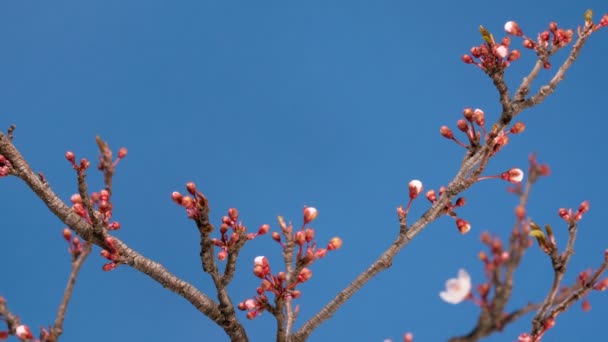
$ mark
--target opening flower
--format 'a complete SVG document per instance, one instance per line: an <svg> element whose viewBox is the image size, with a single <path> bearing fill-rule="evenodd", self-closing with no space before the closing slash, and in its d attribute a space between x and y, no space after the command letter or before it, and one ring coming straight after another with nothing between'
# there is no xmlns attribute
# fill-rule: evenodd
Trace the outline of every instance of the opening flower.
<svg viewBox="0 0 608 342"><path fill-rule="evenodd" d="M439 292L441 299L448 303L453 304L457 304L461 302L469 296L471 289L471 279L468 273L463 269L458 270L458 278L453 278L449 279L446 283L446 291Z"/></svg>

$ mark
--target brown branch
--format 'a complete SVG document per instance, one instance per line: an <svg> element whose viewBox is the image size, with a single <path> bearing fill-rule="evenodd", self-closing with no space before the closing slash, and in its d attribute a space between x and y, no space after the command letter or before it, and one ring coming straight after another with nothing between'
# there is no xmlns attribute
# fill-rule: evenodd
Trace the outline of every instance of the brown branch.
<svg viewBox="0 0 608 342"><path fill-rule="evenodd" d="M190 284L172 274L160 264L145 257L132 249L118 238L114 237L115 246L120 256L120 262L130 266L147 275L163 286L187 300L198 310L224 329L224 330L233 341L247 341L246 334L242 326L223 326L224 320L221 312L213 300ZM43 182L33 172L21 154L4 134L0 132L0 154L4 155L11 163L15 175L22 179L39 198L43 201L50 211L86 241L97 245L103 248L107 248L104 239L97 234L89 224L83 220L68 207L52 190L48 184Z"/></svg>
<svg viewBox="0 0 608 342"><path fill-rule="evenodd" d="M55 342L59 340L59 338L63 331L63 324L68 305L71 298L77 277L81 268L92 249L92 245L90 243L86 243L82 253L79 254L72 263L72 269L58 311L53 328L51 329L50 336L45 340L48 342Z"/></svg>
<svg viewBox="0 0 608 342"><path fill-rule="evenodd" d="M467 335L450 338L450 342L473 342L498 331L502 330L505 326L526 313L536 309L541 305L537 304L530 304L523 308L515 311L507 315L503 315L506 306L511 297L513 287L514 271L518 266L528 246L528 239L525 228L525 221L517 220L514 225L512 233L509 240L509 259L499 267L495 267L491 275L490 283L494 288L494 295L482 308L477 324ZM532 187L537 179L536 171L531 165L526 184L521 192L519 192L519 206L524 207L527 205ZM504 269L504 274L501 278L501 273Z"/></svg>
<svg viewBox="0 0 608 342"><path fill-rule="evenodd" d="M0 296L0 318L6 322L8 332L13 335L16 333L16 329L21 323L19 317L11 313L8 307L4 298Z"/></svg>
<svg viewBox="0 0 608 342"><path fill-rule="evenodd" d="M591 31L585 31L580 33L567 58L556 72L548 84L541 86L538 92L527 99L523 100L524 96L528 91L530 84L540 69L539 64L543 64L541 60L537 61L536 65L528 77L523 80L516 93L516 100L518 104L521 104L522 109L529 108L539 104L545 100L547 96L551 95L565 76L566 72L577 58L586 41L591 34Z"/></svg>
<svg viewBox="0 0 608 342"><path fill-rule="evenodd" d="M535 336L539 334L543 328L543 322L548 316L546 315L548 310L554 305L556 297L567 268L570 259L574 252L573 247L575 241L578 228L575 222L571 222L568 227L569 235L566 250L562 255L559 255L557 248L553 248L549 254L554 272L554 275L551 287L546 297L537 313L532 321L532 336Z"/></svg>
<svg viewBox="0 0 608 342"><path fill-rule="evenodd" d="M547 317L556 317L560 314L565 311L573 304L577 301L582 298L592 290L594 286L602 275L608 268L608 260L605 260L598 269L593 275L590 280L570 293L566 298L557 300L558 304L548 313Z"/></svg>

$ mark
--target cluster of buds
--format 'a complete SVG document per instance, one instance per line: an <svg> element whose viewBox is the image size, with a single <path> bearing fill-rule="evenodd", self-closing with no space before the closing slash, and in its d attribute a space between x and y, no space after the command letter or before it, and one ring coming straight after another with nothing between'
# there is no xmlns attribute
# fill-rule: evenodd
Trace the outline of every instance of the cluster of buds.
<svg viewBox="0 0 608 342"><path fill-rule="evenodd" d="M397 213L398 219L402 227L404 227L407 225L406 222L407 216L411 207L413 200L415 200L423 190L423 183L419 180L413 180L408 183L409 200L406 207L400 206L397 209Z"/></svg>
<svg viewBox="0 0 608 342"><path fill-rule="evenodd" d="M571 209L560 208L558 211L559 216L564 220L569 223L573 223L578 222L589 209L589 201L583 201L579 206L577 211L575 212Z"/></svg>
<svg viewBox="0 0 608 342"><path fill-rule="evenodd" d="M30 341L30 340L34 339L34 337L30 329L27 325L18 325L15 329L15 335L18 339ZM0 340L4 340L8 339L9 335L9 331L0 331Z"/></svg>
<svg viewBox="0 0 608 342"><path fill-rule="evenodd" d="M185 208L188 218L195 220L200 217L199 209L207 206L207 199L201 192L197 190L195 183L191 182L186 183L186 188L190 195L185 195L185 196L175 190L171 195L172 200L177 204Z"/></svg>
<svg viewBox="0 0 608 342"><path fill-rule="evenodd" d="M456 200L448 202L444 208L446 214L454 219L459 232L462 234L466 234L470 231L471 227L470 223L468 221L458 217L454 210L457 208L462 207L467 203L465 197L458 197ZM433 189L427 191L425 196L430 203L433 204L438 201L438 195L439 197L445 192L446 188L444 186L440 186L438 193Z"/></svg>
<svg viewBox="0 0 608 342"><path fill-rule="evenodd" d="M483 244L487 246L488 252L480 251L478 255L479 260L484 264L484 273L488 279L492 279L492 273L506 262L509 260L509 252L504 249L502 242L497 236L492 237L488 232L482 232L480 239ZM487 297L487 291L481 291L482 289L478 287L478 291L482 299L482 300ZM488 291L489 289L489 283L488 285Z"/></svg>
<svg viewBox="0 0 608 342"><path fill-rule="evenodd" d="M589 269L580 273L579 272L578 281L579 285L583 287L591 285L593 285L593 289L597 291L605 291L608 287L608 278L605 278L599 281L598 281L594 284L589 284L592 280L592 276L593 270ZM605 252L605 258L608 253L608 249Z"/></svg>
<svg viewBox="0 0 608 342"><path fill-rule="evenodd" d="M520 334L517 341L520 342L537 342L541 341L542 336L550 329L554 327L555 325L555 317L549 317L544 320L542 324L541 330L538 334L532 335L525 333Z"/></svg>
<svg viewBox="0 0 608 342"><path fill-rule="evenodd" d="M102 249L101 254L103 257L110 261L102 266L103 271L110 271L118 267L119 263L119 254L117 250L114 245L114 238L107 236L105 240L106 249Z"/></svg>
<svg viewBox="0 0 608 342"><path fill-rule="evenodd" d="M77 171L79 175L84 175L85 170L90 166L90 162L85 158L83 158L78 162L80 163L76 163L75 158L75 154L71 151L67 151L65 155L66 160L72 165L73 169Z"/></svg>
<svg viewBox="0 0 608 342"><path fill-rule="evenodd" d="M128 150L124 146L118 150L117 157L113 162L107 164L106 160L112 160L112 153L110 149L107 145L104 145L103 151L99 158L99 162L97 166L97 169L103 172L108 172L113 173L115 168L120 160L124 159L127 155Z"/></svg>
<svg viewBox="0 0 608 342"><path fill-rule="evenodd" d="M10 171L11 167L11 163L2 155L0 155L0 177L4 177L8 175Z"/></svg>
<svg viewBox="0 0 608 342"><path fill-rule="evenodd" d="M309 266L316 260L324 257L328 251L338 250L342 244L342 240L338 237L331 238L325 248L318 248L315 239L315 229L307 225L317 218L318 212L315 207L304 207L303 212L303 223L300 229L295 232L291 223L287 224L281 216L278 217L278 222L283 234L287 241L293 241L298 248L296 259L297 266ZM280 233L275 231L271 234L272 238L280 244L284 250L287 246L282 242Z"/></svg>
<svg viewBox="0 0 608 342"><path fill-rule="evenodd" d="M224 260L226 259L229 248L235 245L238 241L243 233L246 233L246 228L239 219L237 208L230 208L227 213L227 216L222 217L222 223L220 227L221 239L212 238L211 241L215 246L220 248L220 251L217 256L219 260ZM256 233L247 233L247 239L251 240L260 235L264 235L269 231L270 227L268 224L263 224ZM229 228L231 231L229 234Z"/></svg>
<svg viewBox="0 0 608 342"><path fill-rule="evenodd" d="M79 237L73 237L72 239L72 234L70 229L66 227L66 228L63 229L62 234L63 238L67 241L69 247L69 251L73 258L73 260L77 259L79 255L83 252L83 245L78 238Z"/></svg>
<svg viewBox="0 0 608 342"><path fill-rule="evenodd" d="M475 109L468 107L463 110L463 115L464 119L457 120L456 125L459 130L464 133L468 140L468 145L462 142L456 138L453 132L449 127L444 125L440 127L440 134L445 138L453 141L462 147L467 149L473 146L479 146L482 136L487 143L491 143L493 149L492 154L496 154L499 150L507 144L509 140L509 134L517 134L525 131L525 124L521 122L517 122L511 126L510 130L505 130L498 132L489 140L490 138L485 127L485 115L484 111L478 108Z"/></svg>
<svg viewBox="0 0 608 342"><path fill-rule="evenodd" d="M538 177L543 176L549 176L551 172L550 167L546 164L540 164L537 162L535 154L531 154L529 157L529 167L528 176L531 183L533 183L536 181Z"/></svg>
<svg viewBox="0 0 608 342"><path fill-rule="evenodd" d="M99 192L93 192L90 196L91 203L96 217L101 219L101 222L104 228L108 230L115 230L120 229L121 226L119 222L110 222L112 215L112 204L110 201L110 191L103 189ZM73 194L70 199L73 211L88 222L93 223L91 218L84 205L82 197L78 194Z"/></svg>
<svg viewBox="0 0 608 342"><path fill-rule="evenodd" d="M511 40L509 36L504 37L500 42L496 42L492 34L482 26L480 26L480 32L484 41L484 43L478 46L472 47L470 50L470 54L466 54L461 57L462 61L466 63L475 65L490 75L503 72L511 63L520 58L520 51L515 49L510 51L510 46ZM508 24L510 29L513 25L518 25L513 22L510 22L505 25L506 30Z"/></svg>
<svg viewBox="0 0 608 342"><path fill-rule="evenodd" d="M254 259L254 266L253 271L254 275L263 281L256 290L257 295L238 304L238 308L243 311L248 311L247 318L252 319L260 315L270 304L269 299L265 292L272 293L277 298L287 301L301 297L301 292L294 288L299 284L308 281L312 276L312 271L307 268L300 268L296 278L291 283L287 283L287 277L285 272L278 272L276 276L271 273L270 266L267 258L263 256L259 256Z"/></svg>
<svg viewBox="0 0 608 342"><path fill-rule="evenodd" d="M297 246L297 253L295 257L295 267L291 276L282 271L273 276L267 257L261 256L255 258L253 271L254 275L262 280L261 284L256 290L257 295L253 298L246 300L238 304L239 310L248 311L247 318L252 319L258 316L265 310L271 306L267 294L272 293L276 300L287 301L300 297L302 293L295 288L298 284L308 281L312 276L312 272L308 267L316 260L324 257L330 251L339 249L343 241L338 237L332 238L325 248L317 248L317 244L314 238L315 230L307 225L315 220L319 212L313 207L303 207L303 223L300 229L294 232L292 224L286 224L282 217L277 218L283 235L287 243L282 243L281 232L272 232L272 238L280 244L285 253L293 253L293 247ZM268 231L268 226L264 225L260 230Z"/></svg>

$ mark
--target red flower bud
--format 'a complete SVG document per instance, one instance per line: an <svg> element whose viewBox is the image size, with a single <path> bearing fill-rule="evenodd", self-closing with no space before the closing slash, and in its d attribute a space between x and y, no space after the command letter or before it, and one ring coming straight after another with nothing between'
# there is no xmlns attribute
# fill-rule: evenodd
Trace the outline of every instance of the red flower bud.
<svg viewBox="0 0 608 342"><path fill-rule="evenodd" d="M307 268L303 268L300 272L297 278L300 283L304 282L308 280L312 277L312 271L311 271Z"/></svg>
<svg viewBox="0 0 608 342"><path fill-rule="evenodd" d="M270 226L267 224L263 224L258 230L258 234L261 235L263 235L269 232Z"/></svg>
<svg viewBox="0 0 608 342"><path fill-rule="evenodd" d="M123 147L119 149L118 154L118 159L121 159L126 157L127 153L127 149L124 147Z"/></svg>
<svg viewBox="0 0 608 342"><path fill-rule="evenodd" d="M175 191L173 193L172 191L171 197L173 201L180 205L182 204L183 197L179 192Z"/></svg>
<svg viewBox="0 0 608 342"><path fill-rule="evenodd" d="M474 63L473 59L470 55L466 54L462 55L461 59L464 63L469 64L470 64Z"/></svg>
<svg viewBox="0 0 608 342"><path fill-rule="evenodd" d="M511 133L516 134L523 132L525 129L525 124L521 122L517 122L511 127L510 131Z"/></svg>
<svg viewBox="0 0 608 342"><path fill-rule="evenodd" d="M188 192L192 195L196 195L196 186L194 182L189 182L186 184L186 188Z"/></svg>
<svg viewBox="0 0 608 342"><path fill-rule="evenodd" d="M67 241L69 242L70 241L72 236L71 233L70 229L66 228L64 228L62 232L63 238Z"/></svg>
<svg viewBox="0 0 608 342"><path fill-rule="evenodd" d="M464 117L469 121L472 122L474 114L474 112L472 108L467 107L467 108L464 109L463 112Z"/></svg>
<svg viewBox="0 0 608 342"><path fill-rule="evenodd" d="M441 126L440 130L440 134L444 137L448 139L452 139L454 138L453 133L449 127L445 126Z"/></svg>
<svg viewBox="0 0 608 342"><path fill-rule="evenodd" d="M536 43L530 39L525 39L523 42L523 46L528 49L535 49L536 45Z"/></svg>
<svg viewBox="0 0 608 342"><path fill-rule="evenodd" d="M232 221L237 221L238 219L238 210L235 208L230 208L228 211L228 215Z"/></svg>
<svg viewBox="0 0 608 342"><path fill-rule="evenodd" d="M334 250L339 249L342 245L342 241L339 237L335 237L331 239L327 247L328 250Z"/></svg>

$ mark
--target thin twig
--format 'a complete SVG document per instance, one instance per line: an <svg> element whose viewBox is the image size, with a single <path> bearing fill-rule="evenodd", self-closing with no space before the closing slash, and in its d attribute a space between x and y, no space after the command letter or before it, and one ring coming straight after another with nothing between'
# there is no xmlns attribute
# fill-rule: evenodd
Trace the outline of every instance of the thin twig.
<svg viewBox="0 0 608 342"><path fill-rule="evenodd" d="M72 270L69 277L58 311L53 328L50 333L50 335L47 339L47 342L54 342L58 341L60 336L63 332L63 324L68 305L71 298L78 274L84 262L89 255L92 249L92 245L89 243L85 243L83 250L75 259L72 263Z"/></svg>

